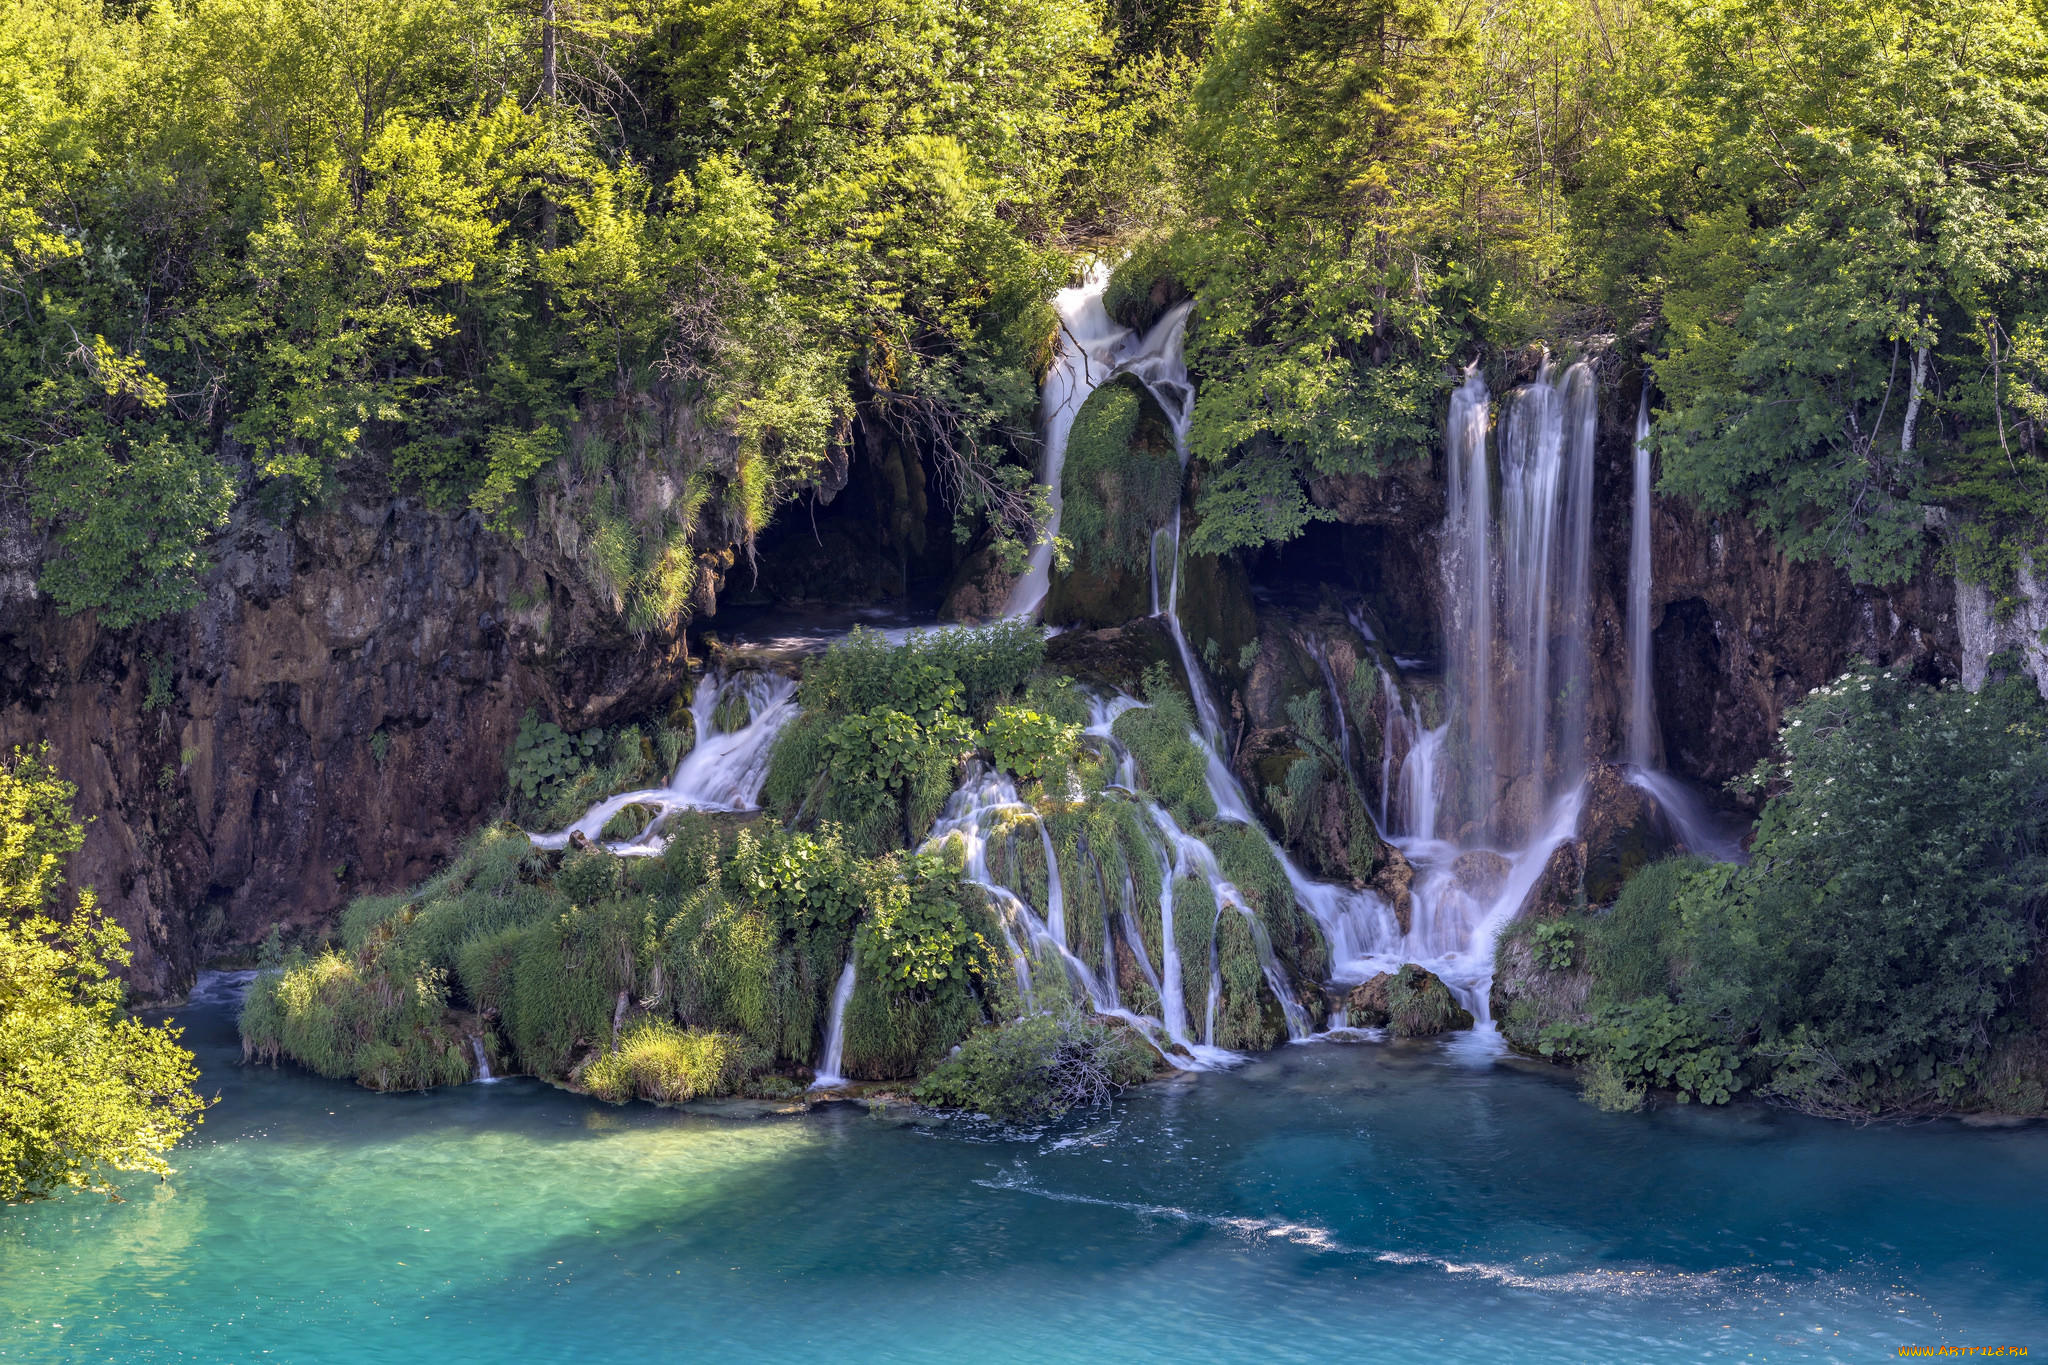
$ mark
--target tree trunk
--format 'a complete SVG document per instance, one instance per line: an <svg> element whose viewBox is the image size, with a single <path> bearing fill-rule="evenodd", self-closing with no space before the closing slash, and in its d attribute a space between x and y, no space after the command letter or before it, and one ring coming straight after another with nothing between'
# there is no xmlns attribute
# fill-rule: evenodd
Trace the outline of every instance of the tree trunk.
<svg viewBox="0 0 2048 1365"><path fill-rule="evenodd" d="M550 145L552 141L553 121L558 91L558 69L556 23L557 0L542 0L541 15L541 49L542 71L541 92L544 118L548 123ZM551 194L543 198L542 213L544 247L553 250L557 243L557 206Z"/></svg>
<svg viewBox="0 0 2048 1365"><path fill-rule="evenodd" d="M1901 439L1901 455L1911 455L1915 442L1917 421L1922 400L1929 362L1929 350L1923 345L1916 349L1909 377L1909 397L1903 421Z"/></svg>

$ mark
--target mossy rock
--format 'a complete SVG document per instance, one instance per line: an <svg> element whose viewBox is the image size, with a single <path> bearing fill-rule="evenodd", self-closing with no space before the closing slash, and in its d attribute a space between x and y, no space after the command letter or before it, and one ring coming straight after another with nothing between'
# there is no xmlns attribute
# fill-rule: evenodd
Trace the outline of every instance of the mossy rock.
<svg viewBox="0 0 2048 1365"><path fill-rule="evenodd" d="M1047 670L1072 676L1077 682L1120 690L1134 695L1141 692L1144 673L1155 664L1171 666L1175 651L1164 623L1146 618L1115 628L1091 631L1070 630L1050 638L1045 645Z"/></svg>
<svg viewBox="0 0 2048 1365"><path fill-rule="evenodd" d="M1075 570L1065 573L1054 572L1041 618L1048 626L1093 628L1115 626L1147 616L1150 610L1150 585L1146 574L1115 565L1084 564L1077 554Z"/></svg>
<svg viewBox="0 0 2048 1365"><path fill-rule="evenodd" d="M1386 1027L1399 1037L1424 1037L1474 1027L1474 1016L1457 1003L1447 986L1435 975L1418 964L1404 964L1397 973L1382 973L1353 988L1344 1002L1346 1022L1353 1027Z"/></svg>
<svg viewBox="0 0 2048 1365"><path fill-rule="evenodd" d="M653 818L652 808L636 805L630 805L621 810L607 822L600 833L600 840L607 842L630 840L644 831Z"/></svg>
<svg viewBox="0 0 2048 1365"><path fill-rule="evenodd" d="M1149 238L1139 242L1113 273L1104 297L1104 307L1111 318L1141 334L1151 327L1170 307L1188 297L1188 290L1171 268L1165 238Z"/></svg>
<svg viewBox="0 0 2048 1365"><path fill-rule="evenodd" d="M1094 390L1077 413L1068 441L1062 476L1064 503L1060 532L1074 547L1070 570L1053 574L1043 618L1050 625L1105 627L1136 619L1150 614L1150 553L1155 532L1170 523L1180 490L1181 467L1171 428L1158 404L1135 378L1125 375Z"/></svg>

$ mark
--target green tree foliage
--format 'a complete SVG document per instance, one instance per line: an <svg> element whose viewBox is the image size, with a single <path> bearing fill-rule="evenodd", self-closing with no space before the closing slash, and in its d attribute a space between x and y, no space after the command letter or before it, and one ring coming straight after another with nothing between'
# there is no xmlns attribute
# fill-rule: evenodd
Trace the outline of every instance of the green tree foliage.
<svg viewBox="0 0 2048 1365"><path fill-rule="evenodd" d="M1196 175L1190 207L1201 227L1180 234L1171 255L1200 302L1188 358L1203 383L1190 435L1191 452L1206 465L1190 549L1207 553L1293 538L1317 513L1302 482L1323 473L1377 473L1387 461L1424 452L1431 441L1443 369L1472 329L1474 307L1513 272L1525 236L1524 210L1500 147L1478 134L1461 94L1474 56L1471 42L1432 0L1274 0L1241 8L1217 32L1215 51L1196 84L1187 140Z"/></svg>
<svg viewBox="0 0 2048 1365"><path fill-rule="evenodd" d="M66 610L97 608L116 626L182 607L239 490L273 513L327 498L341 478L382 480L445 508L473 507L510 532L574 520L565 549L592 563L640 629L686 610L698 542L750 541L779 504L862 443L905 442L931 465L967 531L988 525L1009 544L1031 536L1044 509L1027 476L1036 371L1048 357L1069 224L1121 222L1118 186L1144 185L1161 109L1186 82L1171 32L1125 44L1088 0L834 0L774 10L733 0L564 0L547 35L532 5L434 0L216 0L145 6L11 0L0 6L0 449L53 539L43 584ZM626 491L632 465L653 462L683 494L651 514Z"/></svg>
<svg viewBox="0 0 2048 1365"><path fill-rule="evenodd" d="M1743 1087L1823 1114L1912 1112L1975 1102L1996 1040L2025 1025L2014 1001L2019 970L2030 961L2048 882L2048 718L2029 679L2015 675L1972 694L1917 686L1901 675L1864 665L1828 683L1792 711L1781 734L1781 756L1756 776L1772 785L1747 865L1708 864L1689 858L1654 863L1629 882L1612 912L1581 924L1592 978L1588 1014L1542 1029L1541 1050L1594 1067L1596 1096L1633 1108L1629 1093L1662 1087L1714 1103Z"/></svg>
<svg viewBox="0 0 2048 1365"><path fill-rule="evenodd" d="M1959 543L1967 568L2011 570L2014 554L2037 543L2048 486L2039 417L2048 388L2038 345L2048 310L2048 67L2048 30L2038 9L1991 0L1810 0L1795 4L1734 1L1658 9L1670 47L1632 107L1592 154L1578 201L1586 238L1601 240L1610 275L1639 277L1661 303L1662 346L1653 364L1666 403L1657 425L1666 489L1695 497L1711 510L1748 510L1797 558L1830 557L1867 581L1896 582L1917 563L1925 502L1946 502L1972 519Z"/></svg>
<svg viewBox="0 0 2048 1365"><path fill-rule="evenodd" d="M175 1028L147 1025L124 1012L125 989L114 972L130 962L126 932L100 915L91 888L83 889L62 921L51 913L62 892L63 860L82 842L82 830L70 813L75 789L48 765L45 754L16 750L0 767L0 1204L41 1198L68 1188L112 1191L112 1171L171 1172L165 1154L199 1122L204 1103L191 1087L198 1073Z"/></svg>

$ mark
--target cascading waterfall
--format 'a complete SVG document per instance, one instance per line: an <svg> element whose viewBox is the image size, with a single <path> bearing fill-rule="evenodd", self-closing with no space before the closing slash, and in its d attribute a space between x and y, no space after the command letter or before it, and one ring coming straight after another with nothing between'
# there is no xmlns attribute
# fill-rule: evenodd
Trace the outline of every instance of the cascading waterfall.
<svg viewBox="0 0 2048 1365"><path fill-rule="evenodd" d="M798 712L793 680L770 672L744 672L728 680L712 675L700 681L691 707L697 741L691 751L683 757L666 787L628 791L599 801L565 831L529 836L538 849L563 849L579 836L594 843L613 818L631 806L650 810L652 818L634 838L603 845L620 856L657 856L667 845L664 827L673 814L686 810L735 811L756 809L775 739ZM746 720L732 732L720 732L715 724L722 703L743 703Z"/></svg>
<svg viewBox="0 0 2048 1365"><path fill-rule="evenodd" d="M1447 606L1445 725L1426 730L1392 675L1383 673L1387 751L1404 750L1393 798L1382 801L1386 835L1414 867L1410 925L1387 956L1428 966L1486 1024L1494 938L1531 894L1554 848L1576 830L1585 770L1593 457L1598 409L1591 369L1578 363L1557 374L1547 364L1535 383L1509 396L1500 438L1500 508L1496 519L1488 454L1490 392L1475 367L1452 397L1446 428L1447 508L1439 555Z"/></svg>
<svg viewBox="0 0 2048 1365"><path fill-rule="evenodd" d="M1630 554L1626 634L1630 681L1630 694L1627 727L1627 756L1629 763L1643 770L1653 766L1655 743L1652 697L1650 612L1653 572L1651 552L1651 479L1649 386L1646 378L1639 399L1634 448Z"/></svg>
<svg viewBox="0 0 2048 1365"><path fill-rule="evenodd" d="M1039 610L1050 588L1052 542L1058 533L1064 498L1061 483L1068 437L1078 412L1093 391L1120 373L1133 373L1153 392L1178 432L1185 424L1192 396L1179 358L1191 303L1179 304L1160 318L1142 339L1109 318L1102 303L1109 280L1108 268L1098 265L1077 286L1058 292L1053 303L1060 320L1059 346L1041 392L1044 417L1045 478L1052 515L1039 544L1033 547L1026 572L1013 588L1006 610L1011 617L1031 617Z"/></svg>
<svg viewBox="0 0 2048 1365"><path fill-rule="evenodd" d="M486 1048L481 1037L476 1035L470 1035L469 1042L475 1064L474 1081L478 1083L490 1083L496 1080L489 1064Z"/></svg>
<svg viewBox="0 0 2048 1365"><path fill-rule="evenodd" d="M824 1054L810 1089L841 1087L847 1083L842 1073L844 1058L845 1014L856 985L856 968L853 954L850 949L848 959L835 986L830 1004Z"/></svg>
<svg viewBox="0 0 2048 1365"><path fill-rule="evenodd" d="M1074 953L1067 938L1062 870L1042 817L1019 797L1013 782L977 763L946 803L925 846L930 849L957 838L963 854L963 878L985 891L995 903L1028 1008L1035 991L1037 973L1051 968L1079 989L1095 1013L1124 1020L1175 1066L1198 1071L1232 1063L1240 1058L1192 1037L1163 988L1178 980L1174 949L1168 939L1163 973L1153 972L1141 940L1136 945L1137 957L1162 986L1163 1020L1139 1014L1119 1002L1113 971L1093 967ZM1034 823L1047 861L1047 915L1041 918L1026 898L995 876L987 860L990 824L1006 815ZM1163 914L1170 894L1170 877L1162 890ZM1160 1045L1161 1033L1172 1046Z"/></svg>
<svg viewBox="0 0 2048 1365"><path fill-rule="evenodd" d="M1689 851L1717 861L1741 861L1745 856L1739 836L1716 819L1698 793L1657 766L1650 618L1654 573L1651 537L1652 493L1649 386L1646 378L1640 395L1635 433L1626 636L1630 685L1625 749L1630 781L1649 795L1664 816L1676 840Z"/></svg>

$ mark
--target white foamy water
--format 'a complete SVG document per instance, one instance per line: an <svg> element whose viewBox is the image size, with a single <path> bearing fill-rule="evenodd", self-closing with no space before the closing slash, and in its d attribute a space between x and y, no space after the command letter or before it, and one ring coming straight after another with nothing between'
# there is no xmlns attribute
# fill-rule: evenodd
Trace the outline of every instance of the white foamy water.
<svg viewBox="0 0 2048 1365"><path fill-rule="evenodd" d="M529 836L538 849L568 848L577 835L594 844L612 819L630 807L642 807L652 816L639 835L602 845L620 856L658 855L666 846L664 827L669 817L684 810L735 811L756 809L775 740L785 725L798 714L793 680L775 673L747 672L729 680L710 675L700 682L691 707L697 741L665 786L625 792L600 800L564 831ZM747 718L736 730L722 733L715 728L720 702L743 701Z"/></svg>

